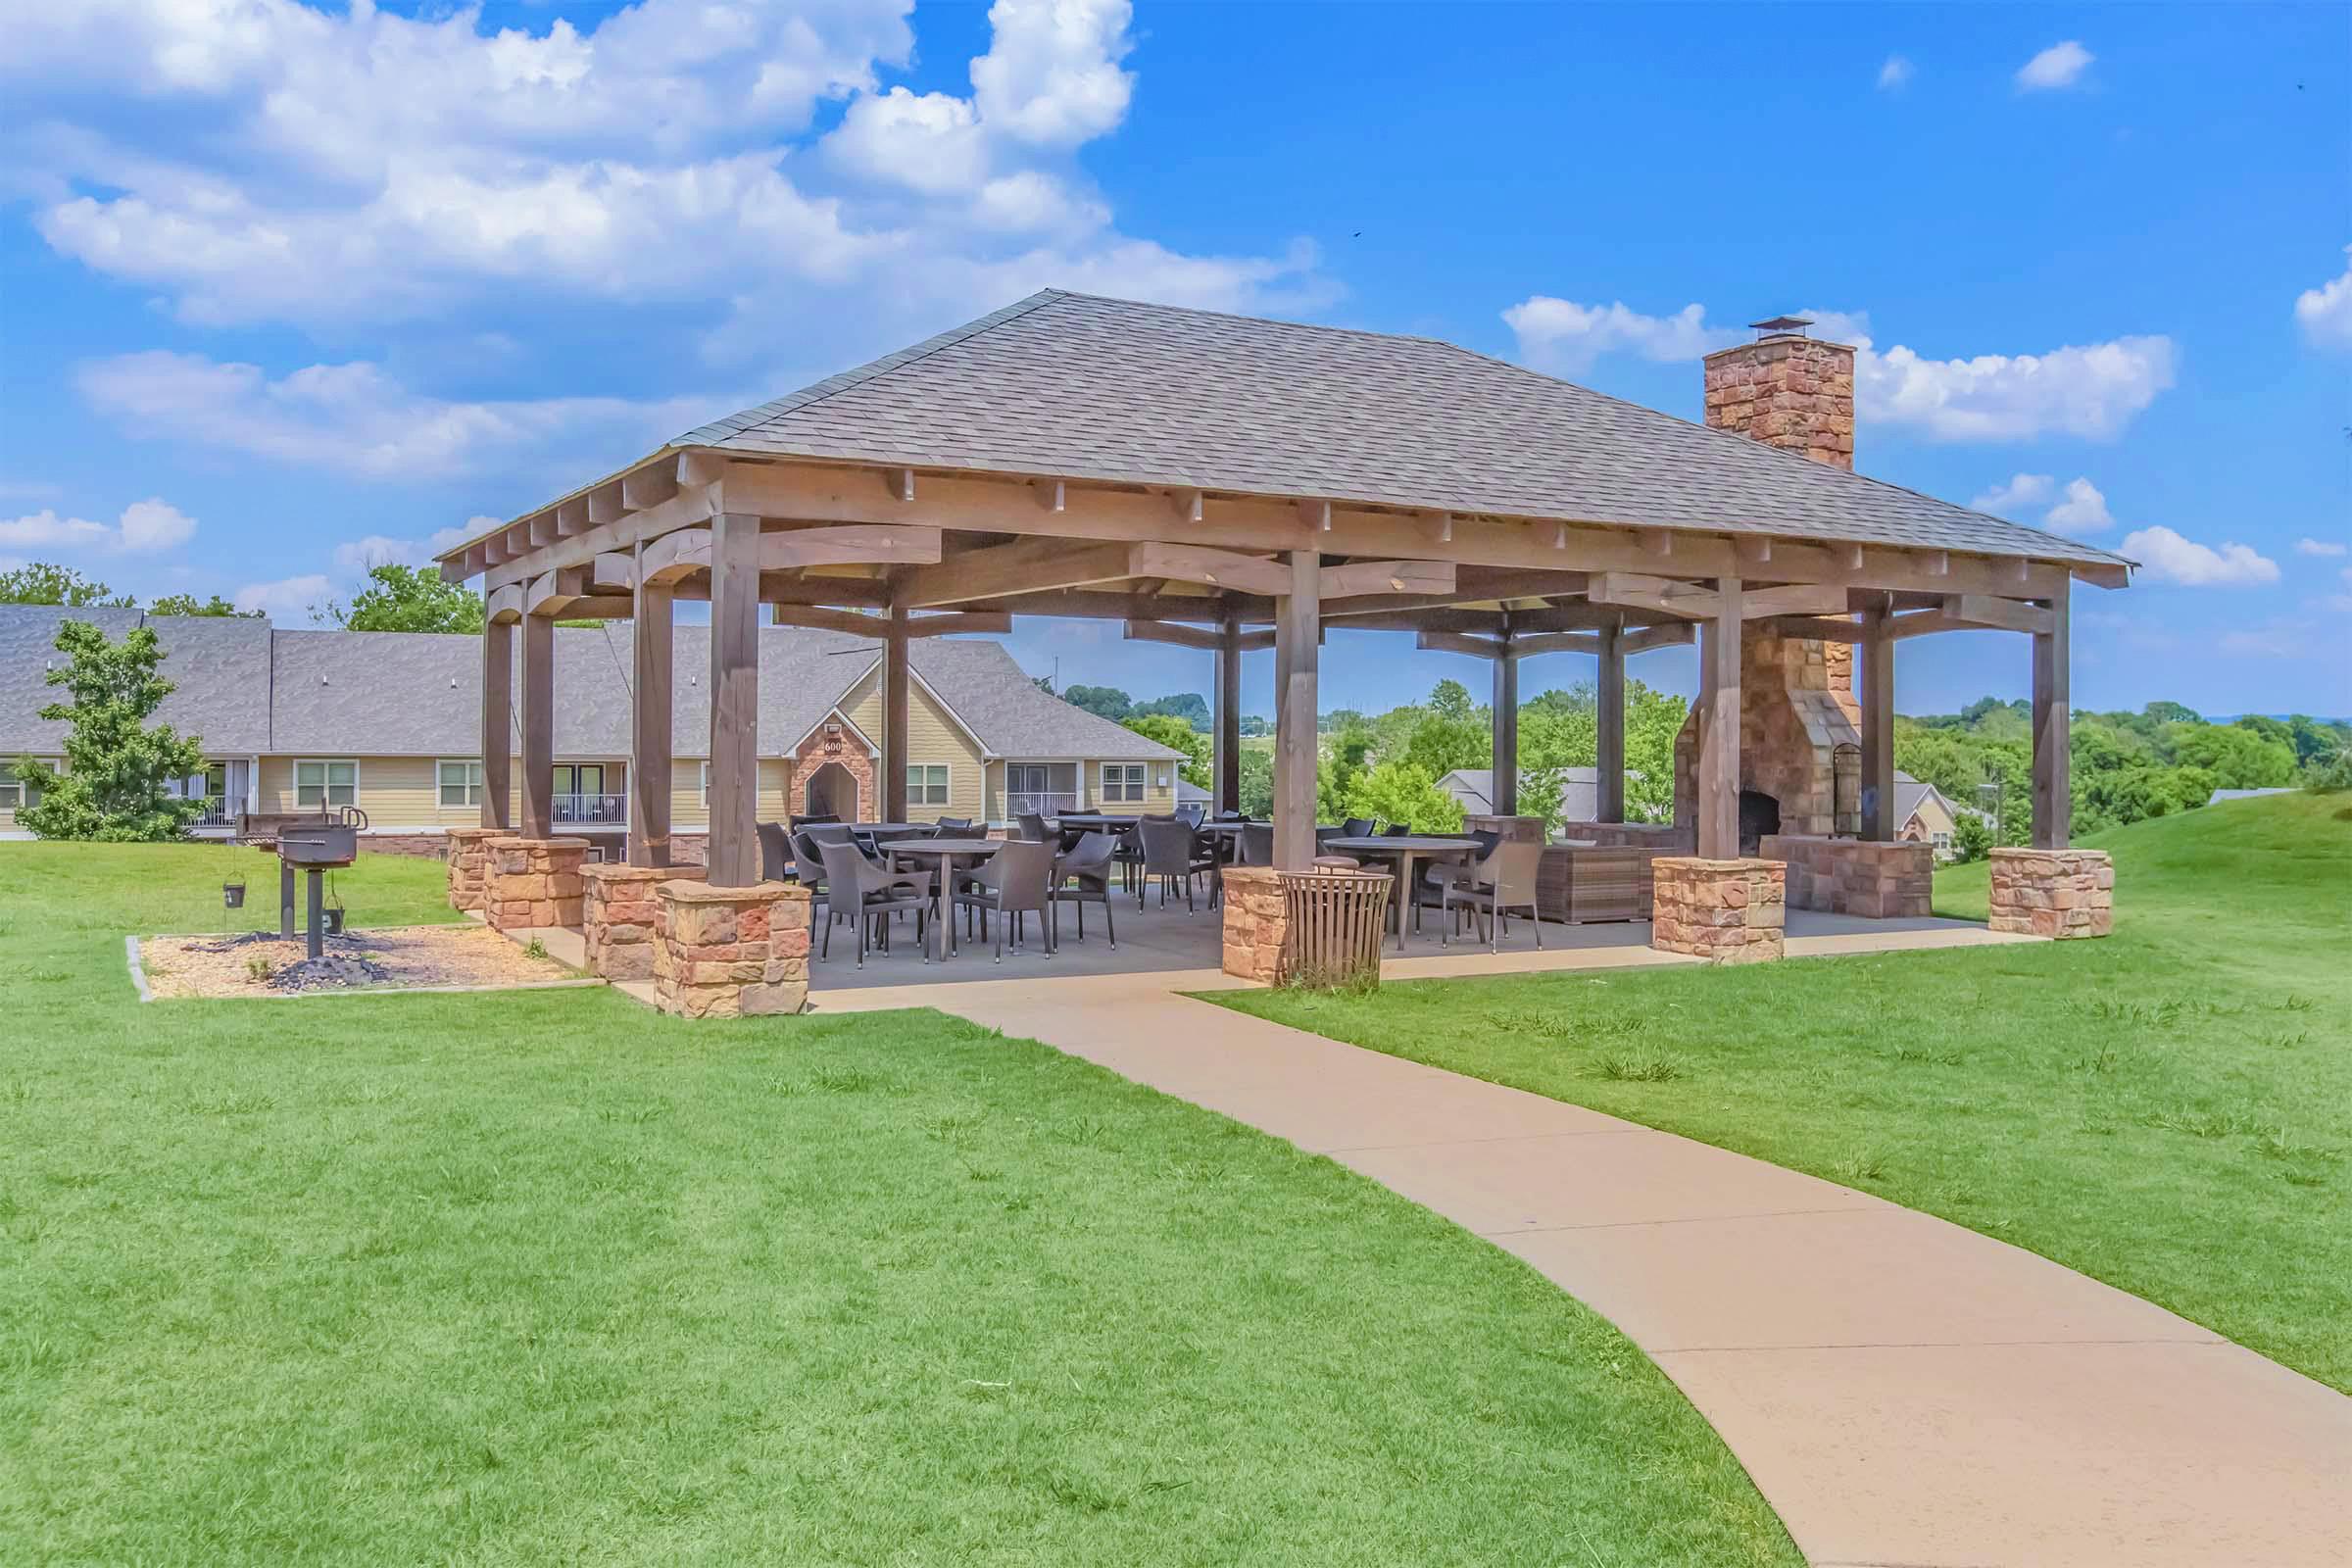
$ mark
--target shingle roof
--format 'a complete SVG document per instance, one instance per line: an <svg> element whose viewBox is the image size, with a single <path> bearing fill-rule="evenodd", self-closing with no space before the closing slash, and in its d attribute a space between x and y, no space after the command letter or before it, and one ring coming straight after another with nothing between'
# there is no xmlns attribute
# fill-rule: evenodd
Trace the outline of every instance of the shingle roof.
<svg viewBox="0 0 2352 1568"><path fill-rule="evenodd" d="M1437 340L1269 320L1048 290L945 334L681 436L672 446L925 467L955 467L1617 524L1760 533L2053 560L2117 563L2120 557L1584 388Z"/></svg>
<svg viewBox="0 0 2352 1568"><path fill-rule="evenodd" d="M134 609L69 609L47 606L10 606L0 609L0 763L22 754L58 755L68 726L36 717L39 709L66 696L44 681L50 663L64 660L54 647L59 624L68 619L91 622L115 640L143 623L155 631L167 654L158 673L175 685L152 719L198 738L216 755L251 754L267 748L269 732L268 669L270 628L265 620L235 617L155 617Z"/></svg>
<svg viewBox="0 0 2352 1568"><path fill-rule="evenodd" d="M456 635L271 629L266 621L189 617L152 620L168 651L162 673L180 684L157 717L203 739L215 755L410 756L472 757L478 750L480 639ZM999 643L941 637L910 646L911 667L995 755L1019 759L1175 759L1178 753L1040 691ZM880 658L879 643L846 634L788 628L761 628L760 752L779 756L814 727ZM631 626L616 621L600 628L557 628L555 749L565 756L623 756L629 751ZM57 752L66 727L31 716L59 694L42 682L59 620L90 619L115 638L146 619L136 610L83 610L0 606L0 758ZM709 628L685 623L674 627L673 748L683 758L706 755L709 730Z"/></svg>

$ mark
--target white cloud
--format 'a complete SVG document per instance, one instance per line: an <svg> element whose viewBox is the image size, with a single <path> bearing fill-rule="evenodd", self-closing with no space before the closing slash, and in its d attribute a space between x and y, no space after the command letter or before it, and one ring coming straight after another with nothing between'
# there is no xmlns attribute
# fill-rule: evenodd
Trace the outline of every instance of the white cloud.
<svg viewBox="0 0 2352 1568"><path fill-rule="evenodd" d="M2277 564L2246 545L2227 541L2217 549L2187 539L2168 527L2152 526L2128 534L2117 548L2120 554L2139 562L2146 580L2188 586L2252 586L2276 583L2280 578Z"/></svg>
<svg viewBox="0 0 2352 1568"><path fill-rule="evenodd" d="M1879 89L1887 91L1898 90L1908 83L1915 74L1913 63L1907 58L1899 54L1889 55L1881 68L1877 76L1877 85Z"/></svg>
<svg viewBox="0 0 2352 1568"><path fill-rule="evenodd" d="M357 576L382 564L419 566L432 560L439 552L504 520L486 515L476 515L463 525L440 528L422 540L373 535L336 545L332 562L339 570Z"/></svg>
<svg viewBox="0 0 2352 1568"><path fill-rule="evenodd" d="M2295 542L2294 549L2297 554L2309 557L2335 558L2343 557L2352 552L2352 547L2341 541L2326 541L2304 536Z"/></svg>
<svg viewBox="0 0 2352 1568"><path fill-rule="evenodd" d="M336 591L330 578L320 574L305 574L278 580L251 583L237 588L231 596L231 603L240 611L263 611L273 618L292 618L309 615L316 610L321 610Z"/></svg>
<svg viewBox="0 0 2352 1568"><path fill-rule="evenodd" d="M2341 612L2352 612L2352 565L2339 570L2339 579L2343 586L2343 591L2325 595L2320 602L2323 608Z"/></svg>
<svg viewBox="0 0 2352 1568"><path fill-rule="evenodd" d="M77 370L76 385L95 411L113 417L133 419L150 432L295 465L370 477L420 479L464 473L520 458L553 461L562 452L647 451L717 411L702 399L649 402L594 398L465 402L432 398L412 392L372 364L315 365L272 380L258 367L165 351L148 351L86 364Z"/></svg>
<svg viewBox="0 0 2352 1568"><path fill-rule="evenodd" d="M1589 306L1539 294L1503 311L1503 318L1517 335L1522 358L1541 368L1570 372L1582 371L1603 353L1630 351L1649 360L1667 363L1691 360L1740 341L1737 330L1705 326L1703 306L1693 303L1667 317L1653 317L1635 312L1621 302L1603 306Z"/></svg>
<svg viewBox="0 0 2352 1568"><path fill-rule="evenodd" d="M1814 336L1855 347L1857 415L1866 421L1904 426L1943 441L2010 441L2053 433L2112 438L2174 381L2174 350L2169 336L2125 336L2104 343L2064 347L2043 354L1930 360L1903 346L1877 350L1866 313L1807 310ZM1620 304L1592 307L1539 294L1502 312L1526 363L1556 373L1577 374L1604 353L1626 351L1659 362L1686 362L1742 340L1740 331L1707 324L1703 308L1695 303L1668 317L1643 316Z"/></svg>
<svg viewBox="0 0 2352 1568"><path fill-rule="evenodd" d="M107 275L152 288L181 318L200 323L288 322L323 330L414 319L460 326L514 300L670 307L695 315L705 355L729 362L759 361L787 333L806 351L812 322L861 347L1007 302L990 291L1004 274L1091 272L1179 289L1171 303L1265 302L1330 288L1273 257L1182 257L1183 268L1134 267L1145 240L1120 232L1073 155L1122 123L1134 90L1127 0L998 0L968 97L881 87L880 74L910 59L909 0L814 0L791 6L643 0L590 26L485 32L477 7L416 20L367 4L327 13L288 0L81 0L14 18L0 78L21 130L0 141L0 184L31 198L33 221L52 248ZM820 104L847 101L838 127L814 137Z"/></svg>
<svg viewBox="0 0 2352 1568"><path fill-rule="evenodd" d="M2306 336L2314 343L2331 347L2352 349L2352 260L2348 260L2345 271L2325 284L2304 291L2297 297L2294 308L2297 320ZM2352 258L2352 246L2346 246L2346 258Z"/></svg>
<svg viewBox="0 0 2352 1568"><path fill-rule="evenodd" d="M2273 620L2257 626L2233 629L2224 633L2218 640L2217 649L2225 656L2243 658L2295 659L2308 656L2312 649L2313 627L2309 622L2293 620Z"/></svg>
<svg viewBox="0 0 2352 1568"><path fill-rule="evenodd" d="M2078 477L2065 486L2064 499L2044 514L2043 522L2059 532L2077 535L2102 530L2113 525L2114 520L2108 510L2104 496L2087 478Z"/></svg>
<svg viewBox="0 0 2352 1568"><path fill-rule="evenodd" d="M2095 57L2077 40L2065 40L2040 51L2016 72L2015 82L2020 91L2062 89L2076 85Z"/></svg>
<svg viewBox="0 0 2352 1568"><path fill-rule="evenodd" d="M2078 535L2102 530L2114 524L2103 494L2085 477L2077 477L2060 487L2052 475L2019 472L2009 480L1976 496L1970 504L1973 509L2023 522L2034 522L2056 531Z"/></svg>
<svg viewBox="0 0 2352 1568"><path fill-rule="evenodd" d="M76 517L62 517L50 509L12 519L0 519L0 546L18 550L95 551L113 555L153 555L168 552L185 544L197 532L197 521L157 498L130 504L113 524Z"/></svg>

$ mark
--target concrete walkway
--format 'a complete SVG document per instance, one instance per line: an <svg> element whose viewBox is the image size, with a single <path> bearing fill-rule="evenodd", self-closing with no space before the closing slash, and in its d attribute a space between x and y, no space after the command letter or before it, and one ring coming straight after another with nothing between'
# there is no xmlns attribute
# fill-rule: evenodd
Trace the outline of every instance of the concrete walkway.
<svg viewBox="0 0 2352 1568"><path fill-rule="evenodd" d="M1342 1161L1508 1250L1613 1321L1679 1384L1748 1470L1810 1561L1826 1568L1979 1568L1983 1565L2330 1565L2352 1563L2352 1400L2157 1307L2004 1244L1843 1187L1567 1104L1309 1035L1172 994L1230 982L1199 973L941 984L826 995L824 1011L928 1004L1050 1045Z"/></svg>

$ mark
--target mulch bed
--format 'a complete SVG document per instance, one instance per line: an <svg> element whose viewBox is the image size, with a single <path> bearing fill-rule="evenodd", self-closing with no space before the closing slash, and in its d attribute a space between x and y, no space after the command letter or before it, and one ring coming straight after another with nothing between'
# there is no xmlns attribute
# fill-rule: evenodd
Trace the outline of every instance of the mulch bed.
<svg viewBox="0 0 2352 1568"><path fill-rule="evenodd" d="M309 959L304 939L282 940L270 931L222 936L160 936L142 940L139 960L157 999L243 997L411 987L513 986L575 978L574 972L550 958L530 956L523 948L483 927L469 923L352 931L326 937L320 958Z"/></svg>

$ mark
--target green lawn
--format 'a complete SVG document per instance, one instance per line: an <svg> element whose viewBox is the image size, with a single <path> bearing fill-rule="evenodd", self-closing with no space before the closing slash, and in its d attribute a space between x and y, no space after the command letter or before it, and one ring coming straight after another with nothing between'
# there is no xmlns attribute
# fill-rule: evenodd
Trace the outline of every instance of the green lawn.
<svg viewBox="0 0 2352 1568"><path fill-rule="evenodd" d="M136 1004L122 965L126 930L218 928L222 850L7 845L0 862L0 1562L287 1563L1794 1563L1786 1535L1719 1443L1660 1374L1607 1326L1507 1256L1333 1164L1065 1056L929 1012L680 1025L605 991ZM371 858L340 878L354 926L444 917L437 865Z"/></svg>
<svg viewBox="0 0 2352 1568"><path fill-rule="evenodd" d="M1737 969L1685 968L1388 985L1374 997L1235 992L1213 1000L1354 1043L1562 1099L1856 1186L2015 1243L2156 1301L2340 1389L2352 1391L2352 797L2296 795L2223 804L2086 840L2116 857L2118 918L2111 940L1795 961ZM1982 917L1986 870L1980 864L1938 876L1940 911Z"/></svg>

